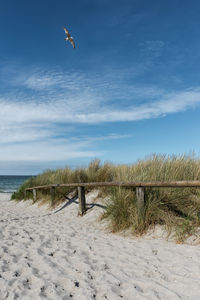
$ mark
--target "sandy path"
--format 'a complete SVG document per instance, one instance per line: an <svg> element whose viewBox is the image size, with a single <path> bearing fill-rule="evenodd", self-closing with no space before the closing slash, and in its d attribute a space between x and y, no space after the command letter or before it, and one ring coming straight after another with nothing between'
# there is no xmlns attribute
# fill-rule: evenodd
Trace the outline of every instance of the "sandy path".
<svg viewBox="0 0 200 300"><path fill-rule="evenodd" d="M39 208L35 205L30 206L24 202L17 204L8 200L5 196L0 195L0 299L18 299L22 300L53 299L66 299L113 299L131 299L200 299L200 246L180 245L159 239L155 240L136 239L126 238L104 232L95 220L101 209L97 207L91 208L84 217L77 217L77 203L73 203L56 213L49 211L44 207Z"/></svg>

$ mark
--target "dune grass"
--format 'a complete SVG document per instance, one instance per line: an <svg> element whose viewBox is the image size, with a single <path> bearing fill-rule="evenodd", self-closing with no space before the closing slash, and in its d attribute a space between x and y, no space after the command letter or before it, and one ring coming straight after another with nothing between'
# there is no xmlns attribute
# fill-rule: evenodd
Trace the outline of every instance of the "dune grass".
<svg viewBox="0 0 200 300"><path fill-rule="evenodd" d="M136 196L134 188L104 188L101 192L110 197L103 218L107 218L110 222L110 226L113 232L131 228L133 233L140 235L146 232L149 228L159 224L164 226L168 233L173 232L177 241L181 242L196 231L200 225L200 188L145 188L145 207L143 212L139 215L136 204ZM184 180L200 180L200 159L192 155L167 156L154 154L143 160L141 160L131 165L114 165L109 163L101 164L99 160L95 160L90 163L87 168L80 168L73 170L69 168L59 169L54 171L48 170L37 176L26 181L12 197L14 199L20 200L24 198L24 188L29 187L54 183L91 182L116 181L161 181ZM60 188L56 193L56 201L60 202L69 191L73 190L69 188ZM49 200L49 191L41 191L38 198Z"/></svg>

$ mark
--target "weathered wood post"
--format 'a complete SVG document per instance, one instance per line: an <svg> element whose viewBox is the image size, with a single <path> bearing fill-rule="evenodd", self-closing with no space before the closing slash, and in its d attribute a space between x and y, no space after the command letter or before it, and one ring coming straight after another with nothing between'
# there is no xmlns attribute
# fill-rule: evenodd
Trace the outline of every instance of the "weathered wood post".
<svg viewBox="0 0 200 300"><path fill-rule="evenodd" d="M33 189L33 201L35 202L37 198L37 193L36 189Z"/></svg>
<svg viewBox="0 0 200 300"><path fill-rule="evenodd" d="M50 187L51 203L51 206L53 206L55 198L55 187Z"/></svg>
<svg viewBox="0 0 200 300"><path fill-rule="evenodd" d="M24 192L24 199L26 200L27 191L25 189Z"/></svg>
<svg viewBox="0 0 200 300"><path fill-rule="evenodd" d="M83 186L79 186L81 187L78 187L78 191L79 205L79 211L80 215L83 215L86 211L86 207L85 192L85 188Z"/></svg>
<svg viewBox="0 0 200 300"><path fill-rule="evenodd" d="M145 188L143 187L136 187L136 195L137 205L138 211L140 215L142 214L144 210L145 198Z"/></svg>

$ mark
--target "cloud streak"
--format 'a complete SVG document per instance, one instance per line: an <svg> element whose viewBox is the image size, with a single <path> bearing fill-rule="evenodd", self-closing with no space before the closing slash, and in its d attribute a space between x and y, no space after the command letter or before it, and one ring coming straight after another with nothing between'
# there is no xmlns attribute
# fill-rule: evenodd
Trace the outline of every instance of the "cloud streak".
<svg viewBox="0 0 200 300"><path fill-rule="evenodd" d="M169 92L159 87L153 86L137 86L128 82L127 73L130 74L132 70L120 72L109 72L105 74L94 74L94 76L90 76L81 72L74 72L70 73L66 72L47 71L35 69L33 71L21 72L18 77L11 75L9 84L11 92L7 93L0 93L0 157L12 161L16 160L45 161L55 160L59 157L60 160L64 160L81 157L92 157L101 156L103 152L95 150L98 143L107 140L115 140L129 137L125 135L116 133L104 136L91 136L83 137L73 132L84 124L88 126L96 124L107 124L115 122L131 122L160 117L194 108L200 105L200 87L183 91Z"/></svg>
<svg viewBox="0 0 200 300"><path fill-rule="evenodd" d="M191 91L179 92L165 95L162 100L147 103L139 105L133 105L132 102L120 109L119 109L117 104L111 103L107 103L102 106L94 98L93 100L83 99L77 101L69 99L60 99L53 101L52 100L43 102L31 101L33 102L23 101L8 101L4 99L0 99L0 104L1 108L0 115L1 124L23 124L25 123L34 125L35 124L61 123L72 124L93 124L109 122L117 122L136 121L145 119L149 119L194 108L200 104L200 90Z"/></svg>

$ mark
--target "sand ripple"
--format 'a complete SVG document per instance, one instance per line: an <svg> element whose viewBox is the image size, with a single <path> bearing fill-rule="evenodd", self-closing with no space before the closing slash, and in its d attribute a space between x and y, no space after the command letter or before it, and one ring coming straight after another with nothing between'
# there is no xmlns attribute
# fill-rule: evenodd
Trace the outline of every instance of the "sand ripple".
<svg viewBox="0 0 200 300"><path fill-rule="evenodd" d="M161 240L150 240L125 238L102 231L95 221L100 210L98 206L90 210L85 217L77 217L77 203L72 203L56 213L49 211L44 207L38 208L37 205L28 206L28 202L16 204L5 199L1 199L0 217L0 299L15 299L26 300L49 299L56 300L79 299L83 300L94 299L124 299L128 300L139 299L200 299L200 246L181 245Z"/></svg>

